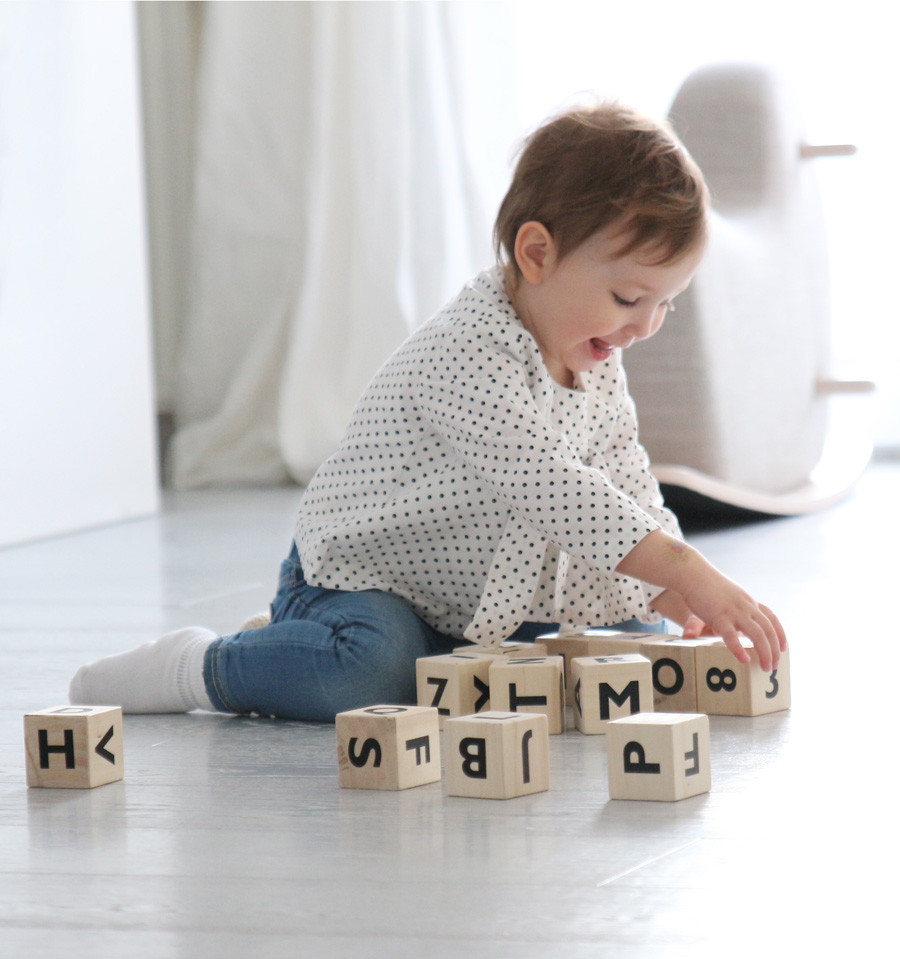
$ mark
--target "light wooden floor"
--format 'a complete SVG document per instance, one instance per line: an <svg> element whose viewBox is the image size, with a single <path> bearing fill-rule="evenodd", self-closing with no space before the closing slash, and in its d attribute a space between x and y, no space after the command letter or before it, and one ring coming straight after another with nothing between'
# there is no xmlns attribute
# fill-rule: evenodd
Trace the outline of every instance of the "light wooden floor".
<svg viewBox="0 0 900 959"><path fill-rule="evenodd" d="M507 802L447 798L440 783L395 794L338 789L333 727L205 715L125 718L126 781L84 792L25 788L22 714L65 701L68 679L80 663L194 622L227 632L268 602L279 560L288 547L296 489L169 496L163 516L0 552L0 953L5 957L312 957L629 957L741 955L893 955L898 861L897 618L900 464L880 464L863 478L854 497L828 513L693 536L710 558L779 611L792 639L793 710L754 719L712 717L713 787L708 795L672 804L613 802L607 796L604 739L571 732L551 739L551 791Z"/></svg>

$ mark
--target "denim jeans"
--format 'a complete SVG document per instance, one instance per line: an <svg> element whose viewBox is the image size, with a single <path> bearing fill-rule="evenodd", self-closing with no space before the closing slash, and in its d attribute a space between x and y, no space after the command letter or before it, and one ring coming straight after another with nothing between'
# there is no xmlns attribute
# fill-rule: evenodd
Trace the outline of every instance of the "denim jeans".
<svg viewBox="0 0 900 959"><path fill-rule="evenodd" d="M448 652L466 641L439 633L417 616L402 598L376 590L354 591L331 590L307 585L295 546L282 566L277 593L271 607L271 625L215 639L204 656L204 677L208 695L216 709L223 712L325 722L332 722L337 712L380 703L412 703L416 702L415 659ZM526 641L557 628L555 624L527 623L511 638ZM657 632L660 626L650 627L633 621L615 628Z"/></svg>

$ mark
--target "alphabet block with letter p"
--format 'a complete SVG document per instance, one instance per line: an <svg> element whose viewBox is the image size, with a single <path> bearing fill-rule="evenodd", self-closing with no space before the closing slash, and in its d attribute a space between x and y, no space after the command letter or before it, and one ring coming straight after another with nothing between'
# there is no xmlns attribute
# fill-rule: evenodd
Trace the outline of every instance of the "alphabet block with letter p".
<svg viewBox="0 0 900 959"><path fill-rule="evenodd" d="M400 790L438 781L441 777L440 734L438 711L432 707L389 705L376 705L337 714L335 721L338 744L339 782L342 787L368 789Z"/></svg>
<svg viewBox="0 0 900 959"><path fill-rule="evenodd" d="M516 658L499 657L490 665L490 697L492 710L515 712L541 713L547 716L550 735L565 732L566 722L564 663L562 656L544 656L542 657Z"/></svg>
<svg viewBox="0 0 900 959"><path fill-rule="evenodd" d="M441 725L446 717L468 715L490 708L489 669L495 657L481 654L453 653L421 658L416 660L417 697L419 705L437 708Z"/></svg>
<svg viewBox="0 0 900 959"><path fill-rule="evenodd" d="M651 664L647 658L636 653L599 657L578 657L572 660L572 668L575 727L585 734L603 734L610 720L643 712L653 711L653 694Z"/></svg>
<svg viewBox="0 0 900 959"><path fill-rule="evenodd" d="M27 783L29 787L74 788L91 788L123 779L124 774L123 723L121 708L106 706L58 706L25 714L24 721Z"/></svg>
<svg viewBox="0 0 900 959"><path fill-rule="evenodd" d="M708 714L755 716L790 708L790 671L789 650L781 653L778 667L772 673L760 669L758 655L750 640L741 637L742 644L751 657L748 664L739 663L722 641L696 649L697 695L697 709Z"/></svg>
<svg viewBox="0 0 900 959"><path fill-rule="evenodd" d="M611 799L676 801L709 791L711 785L709 720L706 714L643 713L609 722L607 731L609 794Z"/></svg>
<svg viewBox="0 0 900 959"><path fill-rule="evenodd" d="M547 715L540 713L511 713L490 710L476 715L447 719L444 726L447 792L453 796L495 799L507 799L543 791L549 789L549 736Z"/></svg>

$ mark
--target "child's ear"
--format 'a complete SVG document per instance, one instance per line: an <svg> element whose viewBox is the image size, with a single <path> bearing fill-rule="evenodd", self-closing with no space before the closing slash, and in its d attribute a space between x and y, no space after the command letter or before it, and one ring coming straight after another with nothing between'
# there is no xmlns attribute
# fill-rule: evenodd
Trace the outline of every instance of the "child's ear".
<svg viewBox="0 0 900 959"><path fill-rule="evenodd" d="M544 225L537 221L529 221L521 225L517 233L514 250L516 262L522 276L527 282L537 285L543 282L548 276L556 259L555 243L550 233Z"/></svg>

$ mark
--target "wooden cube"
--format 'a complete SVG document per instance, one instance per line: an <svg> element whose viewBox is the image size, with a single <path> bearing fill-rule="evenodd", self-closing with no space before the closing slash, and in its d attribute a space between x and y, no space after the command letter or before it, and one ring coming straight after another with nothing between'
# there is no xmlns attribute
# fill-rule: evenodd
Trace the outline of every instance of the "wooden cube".
<svg viewBox="0 0 900 959"><path fill-rule="evenodd" d="M722 641L696 649L697 689L697 710L708 714L754 716L790 708L790 664L788 651L782 652L778 667L772 673L760 669L758 655L750 640L742 637L741 642L751 656L750 664L739 663Z"/></svg>
<svg viewBox="0 0 900 959"><path fill-rule="evenodd" d="M91 788L120 780L124 777L123 721L121 707L65 705L37 711L24 715L27 783L29 787L74 788Z"/></svg>
<svg viewBox="0 0 900 959"><path fill-rule="evenodd" d="M542 713L512 713L491 710L477 715L447 719L444 727L447 795L493 799L507 799L549 790L549 729L546 715Z"/></svg>
<svg viewBox="0 0 900 959"><path fill-rule="evenodd" d="M609 722L607 730L609 793L611 799L676 801L709 791L711 783L709 719L703 714L643 713Z"/></svg>
<svg viewBox="0 0 900 959"><path fill-rule="evenodd" d="M470 644L453 648L453 653L461 653L477 655L506 656L515 658L547 655L547 648L542 642L515 642L507 641L497 645L484 645Z"/></svg>
<svg viewBox="0 0 900 959"><path fill-rule="evenodd" d="M441 777L439 716L436 708L382 704L339 713L335 720L338 743L339 782L342 787L368 789L400 790L438 781Z"/></svg>
<svg viewBox="0 0 900 959"><path fill-rule="evenodd" d="M419 658L416 663L418 705L431 706L438 710L441 726L446 717L468 715L490 708L489 670L495 657L468 653L454 653L442 655Z"/></svg>
<svg viewBox="0 0 900 959"><path fill-rule="evenodd" d="M577 657L572 662L572 673L574 684L574 715L576 728L587 734L604 734L610 720L643 712L653 711L653 693L651 664L647 658L639 654L622 654L602 657Z"/></svg>
<svg viewBox="0 0 900 959"><path fill-rule="evenodd" d="M702 712L697 702L697 681L696 650L701 647L723 644L720 637L706 637L693 639L660 635L654 638L644 637L639 651L651 661L654 692L654 712Z"/></svg>
<svg viewBox="0 0 900 959"><path fill-rule="evenodd" d="M556 734L564 732L566 725L564 671L562 656L520 658L497 657L489 668L491 709L503 712L520 712L541 713L547 716L549 733Z"/></svg>
<svg viewBox="0 0 900 959"><path fill-rule="evenodd" d="M607 646L612 637L620 635L611 631L607 634L600 635L601 630L578 635L567 635L555 634L540 637L540 641L546 648L548 655L562 655L564 662L566 697L566 704L570 706L574 705L574 682L572 674L572 662L575 658L606 655L612 651Z"/></svg>

